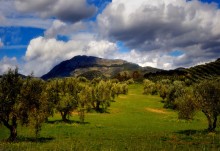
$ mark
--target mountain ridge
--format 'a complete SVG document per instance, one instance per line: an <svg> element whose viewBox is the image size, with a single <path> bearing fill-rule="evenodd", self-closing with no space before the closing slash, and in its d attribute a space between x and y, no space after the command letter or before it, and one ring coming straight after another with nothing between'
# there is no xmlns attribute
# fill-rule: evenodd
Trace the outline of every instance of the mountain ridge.
<svg viewBox="0 0 220 151"><path fill-rule="evenodd" d="M72 58L68 60L66 60L60 63L53 68L46 74L41 77L41 78L45 80L53 78L61 77L78 76L87 72L96 71L100 71L103 75L104 76L110 78L114 76L116 74L122 71L128 70L129 71L140 70L144 72L151 72L160 71L161 69L154 68L150 67L142 67L134 63L132 63L119 59L105 59L97 57L91 56L80 55Z"/></svg>
<svg viewBox="0 0 220 151"><path fill-rule="evenodd" d="M82 76L90 78L100 77L109 78L113 78L117 76L120 72L125 71L129 71L131 74L138 71L144 78L155 79L167 78L176 79L180 79L185 77L194 81L198 79L204 79L212 77L220 76L220 58L216 59L216 61L203 64L187 68L180 67L172 70L164 70L151 67L142 67L137 64L122 60L118 59L105 59L97 57L91 56L87 56L84 55L80 56L76 56L68 60L62 62L57 65L46 74L40 77L45 80L53 78L58 78L74 76L75 77Z"/></svg>

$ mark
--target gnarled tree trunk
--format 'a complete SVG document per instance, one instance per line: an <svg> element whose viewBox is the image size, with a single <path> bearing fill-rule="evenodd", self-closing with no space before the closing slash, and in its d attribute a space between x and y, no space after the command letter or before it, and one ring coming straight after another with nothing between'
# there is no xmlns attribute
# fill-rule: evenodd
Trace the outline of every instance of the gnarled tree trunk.
<svg viewBox="0 0 220 151"><path fill-rule="evenodd" d="M212 116L207 112L203 110L202 112L204 113L208 121L208 131L211 132L215 131L215 130L217 123L217 115L214 115Z"/></svg>
<svg viewBox="0 0 220 151"><path fill-rule="evenodd" d="M8 141L13 142L16 140L17 136L17 118L18 117L14 116L12 118L12 123L10 126L9 121L3 120L2 119L4 126L6 126L10 131L10 135L8 139Z"/></svg>

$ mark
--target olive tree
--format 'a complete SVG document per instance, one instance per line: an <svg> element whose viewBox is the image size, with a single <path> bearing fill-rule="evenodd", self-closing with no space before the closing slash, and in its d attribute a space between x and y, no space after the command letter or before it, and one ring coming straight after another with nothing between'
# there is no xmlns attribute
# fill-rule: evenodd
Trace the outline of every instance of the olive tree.
<svg viewBox="0 0 220 151"><path fill-rule="evenodd" d="M193 90L191 87L186 87L183 94L177 98L176 99L177 108L178 112L178 117L179 119L192 120L195 115L195 114L198 109L197 102L196 102Z"/></svg>
<svg viewBox="0 0 220 151"><path fill-rule="evenodd" d="M193 117L194 113L196 110L201 111L203 112L207 119L208 123L208 131L214 131L217 125L217 119L220 113L220 81L215 80L211 81L210 80L206 80L197 84L193 87L193 91L189 91L187 92L179 98L178 99L180 103L178 103L179 115L180 118L188 119Z"/></svg>
<svg viewBox="0 0 220 151"><path fill-rule="evenodd" d="M168 79L164 79L162 80L157 82L156 84L157 90L160 96L163 100L164 101L167 96L169 92L169 88L171 84L171 81Z"/></svg>
<svg viewBox="0 0 220 151"><path fill-rule="evenodd" d="M208 121L208 130L210 131L214 131L216 127L217 122L217 118L220 113L220 81L204 81L199 84L197 84L194 88L194 92L196 100L200 110L203 112L206 117Z"/></svg>
<svg viewBox="0 0 220 151"><path fill-rule="evenodd" d="M23 84L21 88L20 99L20 114L22 115L21 118L23 122L23 124L29 125L34 127L36 137L38 137L41 129L42 123L44 123L46 118L50 116L49 112L50 112L49 106L50 107L46 97L45 90L45 83L43 80L35 78L29 77L25 79Z"/></svg>
<svg viewBox="0 0 220 151"><path fill-rule="evenodd" d="M79 83L77 79L75 78L66 78L62 79L55 79L48 83L47 90L48 97L51 103L52 101L54 104L55 109L61 114L62 119L64 122L68 122L68 120L67 116L70 116L72 111L76 110L77 108L77 95L79 91L79 87L78 83Z"/></svg>
<svg viewBox="0 0 220 151"><path fill-rule="evenodd" d="M15 141L17 136L17 123L20 118L24 119L20 113L20 99L19 101L20 90L22 86L23 81L22 80L18 73L18 69L12 70L13 69L9 69L7 73L3 74L2 78L0 80L0 122L6 127L10 130L10 135L8 139L10 141Z"/></svg>
<svg viewBox="0 0 220 151"><path fill-rule="evenodd" d="M112 88L111 90L112 85L110 81L104 82L106 81L101 81L96 85L94 86L93 91L93 99L95 102L95 107L96 111L101 111L106 112L107 108L110 106L110 102L112 101L112 97L111 92L112 94ZM101 107L103 108L100 108Z"/></svg>
<svg viewBox="0 0 220 151"><path fill-rule="evenodd" d="M147 79L146 79L143 81L144 85L144 94L149 94L153 95L157 93L156 84L154 82Z"/></svg>
<svg viewBox="0 0 220 151"><path fill-rule="evenodd" d="M41 124L44 122L46 117L49 116L48 112L48 108L47 101L45 97L44 89L45 84L42 80L34 78L30 76L24 79L22 79L18 73L18 69L13 70L9 69L9 71L5 74L4 74L0 80L0 122L4 124L10 131L10 135L8 139L10 141L15 141L17 136L17 126L19 123L23 126L34 126L36 136L38 136L39 132L41 128Z"/></svg>
<svg viewBox="0 0 220 151"><path fill-rule="evenodd" d="M168 90L168 94L167 92L164 106L166 108L176 109L177 108L177 104L176 100L177 98L182 96L185 92L184 91L186 86L185 86L184 82L180 81L174 81L173 83L169 85Z"/></svg>

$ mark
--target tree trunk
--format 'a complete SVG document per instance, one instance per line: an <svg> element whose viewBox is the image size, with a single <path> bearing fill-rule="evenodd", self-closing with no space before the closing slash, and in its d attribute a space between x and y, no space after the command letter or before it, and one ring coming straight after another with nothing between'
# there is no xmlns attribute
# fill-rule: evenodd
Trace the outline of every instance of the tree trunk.
<svg viewBox="0 0 220 151"><path fill-rule="evenodd" d="M66 122L70 121L67 119L67 112L63 111L65 112L60 112L62 117L62 121Z"/></svg>
<svg viewBox="0 0 220 151"><path fill-rule="evenodd" d="M215 114L213 122L212 131L216 131L215 130L217 123L217 116Z"/></svg>
<svg viewBox="0 0 220 151"><path fill-rule="evenodd" d="M10 131L10 135L8 139L8 141L13 142L16 140L17 136L17 118L18 117L14 116L12 118L12 125L9 124L9 121L5 120L2 120L5 127L6 126Z"/></svg>
<svg viewBox="0 0 220 151"><path fill-rule="evenodd" d="M16 140L17 136L17 126L11 126L10 131L10 138L9 136L8 141L14 142Z"/></svg>
<svg viewBox="0 0 220 151"><path fill-rule="evenodd" d="M96 111L100 111L100 103L99 100L96 104Z"/></svg>
<svg viewBox="0 0 220 151"><path fill-rule="evenodd" d="M208 121L208 131L213 131L213 125L212 120L210 116L206 111L202 111L205 115Z"/></svg>

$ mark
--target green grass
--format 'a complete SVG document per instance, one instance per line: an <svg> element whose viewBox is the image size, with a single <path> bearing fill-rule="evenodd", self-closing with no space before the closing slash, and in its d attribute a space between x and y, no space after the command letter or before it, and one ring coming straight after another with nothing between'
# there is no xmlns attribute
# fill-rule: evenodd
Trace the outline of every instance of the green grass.
<svg viewBox="0 0 220 151"><path fill-rule="evenodd" d="M203 131L207 126L206 118L200 113L196 116L194 121L183 121L177 119L177 113L171 110L166 110L162 108L163 105L160 101L162 100L157 96L148 96L142 94L143 88L141 85L135 84L129 87L129 94L119 96L109 109L109 113L102 114L98 113L90 113L86 115L86 124L81 124L77 123L78 119L78 116L74 114L71 118L73 122L69 124L59 122L61 116L57 115L49 120L52 123L44 124L41 133L41 138L37 141L34 140L34 132L28 128L21 128L20 126L18 130L19 134L19 138L17 143L8 143L4 141L8 136L9 134L8 130L2 126L0 126L0 150L27 150L31 151L46 150L67 150L84 151L88 150L113 151L121 151L126 150L130 151L167 150L220 150L220 134L209 133L209 135Z"/></svg>

